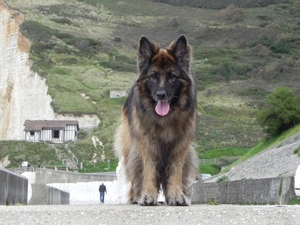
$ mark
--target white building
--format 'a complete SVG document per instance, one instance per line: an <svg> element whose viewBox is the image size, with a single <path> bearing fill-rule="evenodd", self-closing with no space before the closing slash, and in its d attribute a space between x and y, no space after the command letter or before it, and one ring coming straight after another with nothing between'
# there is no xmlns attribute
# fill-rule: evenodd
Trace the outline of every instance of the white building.
<svg viewBox="0 0 300 225"><path fill-rule="evenodd" d="M126 97L128 96L128 92L124 90L111 90L110 93L110 98L117 98Z"/></svg>
<svg viewBox="0 0 300 225"><path fill-rule="evenodd" d="M32 142L45 141L49 141L57 143L62 143L66 141L76 141L78 136L79 126L78 121L74 120L26 120L24 124L25 128L24 127L25 140L28 141Z"/></svg>

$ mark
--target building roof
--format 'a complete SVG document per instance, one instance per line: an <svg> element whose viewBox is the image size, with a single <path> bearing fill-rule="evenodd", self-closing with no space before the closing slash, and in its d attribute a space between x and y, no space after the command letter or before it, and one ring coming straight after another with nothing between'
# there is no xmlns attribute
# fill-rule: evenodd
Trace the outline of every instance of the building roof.
<svg viewBox="0 0 300 225"><path fill-rule="evenodd" d="M78 130L79 130L79 125L77 120L26 120L24 124L25 128L24 127L24 131L39 131L45 129L59 129L59 130L63 129L68 125L76 125Z"/></svg>

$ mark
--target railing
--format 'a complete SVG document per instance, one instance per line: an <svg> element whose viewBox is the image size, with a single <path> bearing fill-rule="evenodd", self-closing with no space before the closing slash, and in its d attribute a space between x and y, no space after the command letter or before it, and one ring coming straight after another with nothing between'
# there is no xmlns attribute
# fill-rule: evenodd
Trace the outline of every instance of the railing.
<svg viewBox="0 0 300 225"><path fill-rule="evenodd" d="M200 159L200 164L217 164L217 163L219 160L219 158L211 158L209 159Z"/></svg>
<svg viewBox="0 0 300 225"><path fill-rule="evenodd" d="M221 160L221 158L211 158L207 159L200 159L200 164L218 164ZM237 157L225 157L230 160L230 159L234 159L236 160L239 158Z"/></svg>
<svg viewBox="0 0 300 225"><path fill-rule="evenodd" d="M73 161L77 166L78 164L78 159L77 158L73 153L68 146L68 144L65 144L65 148L71 157Z"/></svg>
<svg viewBox="0 0 300 225"><path fill-rule="evenodd" d="M60 155L59 156L58 151L55 147L54 144L51 144L51 145L55 150L56 155L58 158L58 159L62 161Z"/></svg>

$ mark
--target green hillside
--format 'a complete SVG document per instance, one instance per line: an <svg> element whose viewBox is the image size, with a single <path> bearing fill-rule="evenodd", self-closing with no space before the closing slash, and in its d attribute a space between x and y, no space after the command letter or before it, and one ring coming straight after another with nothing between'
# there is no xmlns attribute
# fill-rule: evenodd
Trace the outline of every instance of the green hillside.
<svg viewBox="0 0 300 225"><path fill-rule="evenodd" d="M71 113L75 115L88 114L97 114L102 121L98 129L93 132L104 144L108 157L113 158L113 139L115 130L119 123L120 113L125 98L109 99L109 90L129 90L136 77L136 48L140 36L145 35L150 39L159 42L163 48L181 34L185 34L193 47L194 60L192 67L197 79L199 120L196 147L202 157L205 151L216 149L249 149L261 141L264 135L260 126L255 120L257 111L266 104L265 97L280 85L299 90L300 78L300 2L295 0L275 1L246 1L250 4L239 5L237 1L199 1L178 1L174 0L162 1L170 4L162 3L158 1L133 0L127 1L105 0L72 0L68 1L52 0L48 1L6 0L8 5L23 12L26 20L21 26L22 34L32 41L30 58L33 62L32 70L46 78L50 94L53 99L52 106L56 113ZM93 147L81 147L91 144L89 133L75 146L69 146L77 153L80 160L87 161L94 150Z"/></svg>

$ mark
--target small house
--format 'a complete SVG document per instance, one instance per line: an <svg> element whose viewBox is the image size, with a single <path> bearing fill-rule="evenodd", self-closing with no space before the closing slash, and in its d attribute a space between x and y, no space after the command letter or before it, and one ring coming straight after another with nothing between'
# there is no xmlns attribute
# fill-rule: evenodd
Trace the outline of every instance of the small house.
<svg viewBox="0 0 300 225"><path fill-rule="evenodd" d="M124 90L111 90L110 93L110 98L117 98L126 97L128 96L128 92Z"/></svg>
<svg viewBox="0 0 300 225"><path fill-rule="evenodd" d="M56 143L62 143L66 141L76 141L78 136L79 126L78 121L74 120L26 120L24 124L25 141L35 142L42 141L48 141Z"/></svg>

